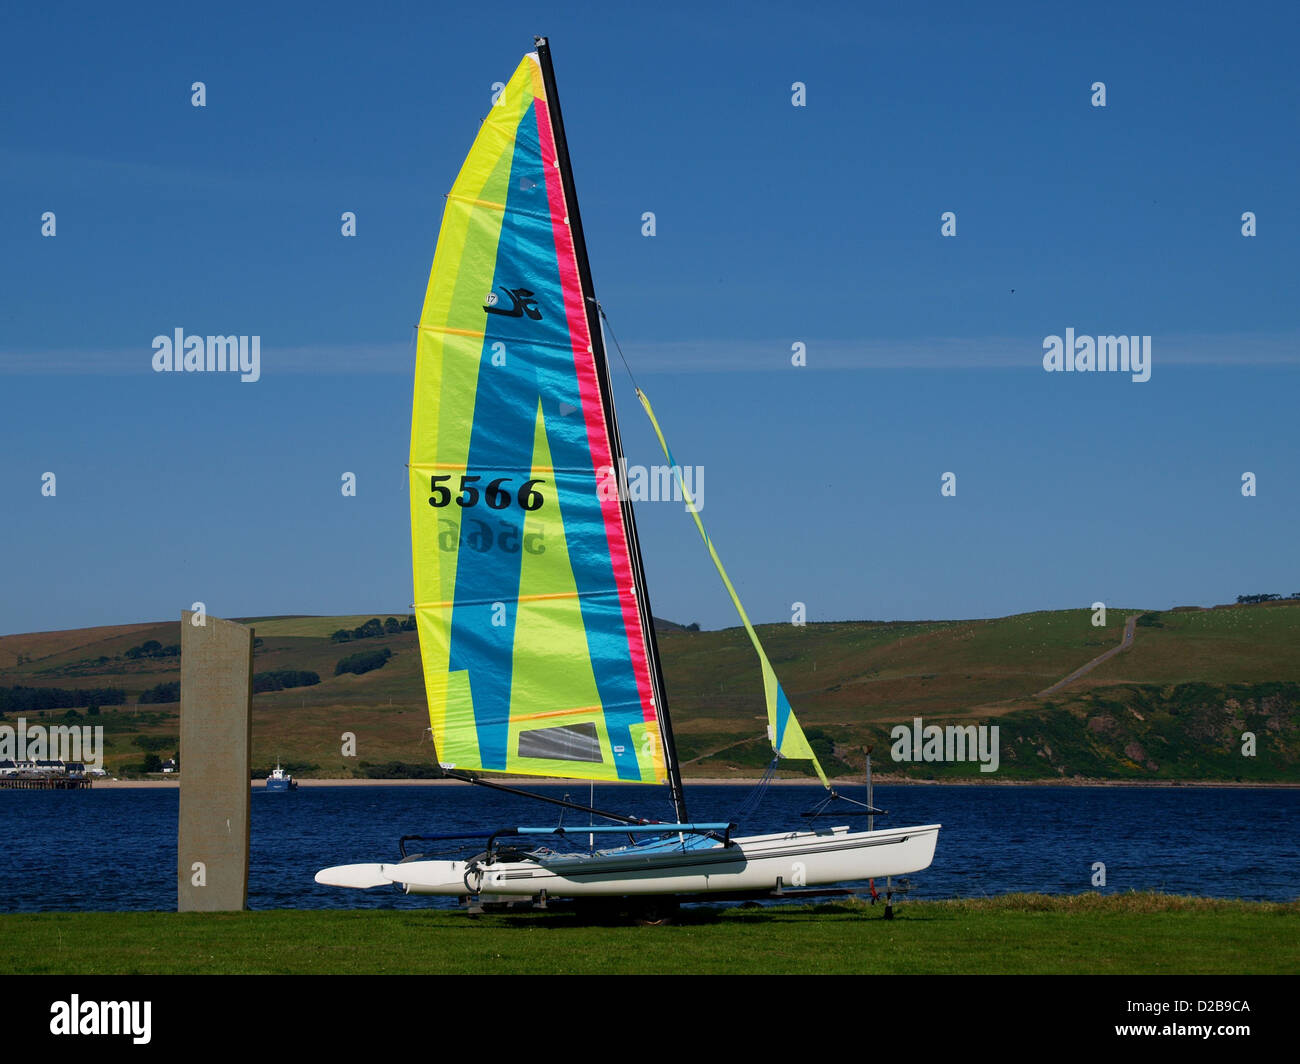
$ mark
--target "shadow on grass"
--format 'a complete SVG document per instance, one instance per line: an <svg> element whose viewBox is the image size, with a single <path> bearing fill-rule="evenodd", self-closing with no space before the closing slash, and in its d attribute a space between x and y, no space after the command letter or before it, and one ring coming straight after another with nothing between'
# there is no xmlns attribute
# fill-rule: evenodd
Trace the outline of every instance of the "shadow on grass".
<svg viewBox="0 0 1300 1064"><path fill-rule="evenodd" d="M801 904L793 901L748 902L737 906L717 903L681 904L677 898L591 899L581 903L555 903L546 911L505 910L478 915L448 914L470 928L481 921L484 926L543 929L674 925L689 927L753 926L814 921L888 921L884 903L853 899ZM997 914L1027 916L1058 914L1089 918L1134 915L1179 915L1250 912L1286 917L1300 915L1300 902L1272 903L1177 896L1146 892L1084 893L1073 895L1012 894L983 898L915 900L894 904L894 919L906 924L929 924Z"/></svg>
<svg viewBox="0 0 1300 1064"><path fill-rule="evenodd" d="M730 907L719 905L682 906L669 900L647 900L641 904L629 903L629 899L611 899L607 902L576 905L556 905L544 912L491 912L465 917L470 921L483 921L496 926L527 928L659 926L700 927L771 924L775 922L813 919L824 917L885 921L884 903L836 902L819 904L765 903L752 902ZM897 906L894 916L913 922L945 919L944 915L922 915L909 907Z"/></svg>

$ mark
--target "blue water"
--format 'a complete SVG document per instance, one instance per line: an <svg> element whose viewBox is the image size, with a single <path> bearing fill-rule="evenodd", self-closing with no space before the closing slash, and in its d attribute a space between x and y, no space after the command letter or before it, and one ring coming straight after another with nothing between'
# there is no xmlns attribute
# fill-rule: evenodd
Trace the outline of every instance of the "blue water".
<svg viewBox="0 0 1300 1064"><path fill-rule="evenodd" d="M876 827L942 822L934 864L911 878L914 898L975 897L1023 891L1075 893L1092 889L1093 862L1105 862L1107 892L1138 890L1283 901L1300 898L1300 837L1295 823L1300 791L1280 789L960 786L877 787L876 804L894 811ZM249 908L415 908L455 905L454 899L413 898L385 888L362 892L317 886L313 873L327 865L395 859L398 836L499 828L507 825L553 823L557 808L472 787L307 787L286 795L253 790ZM0 815L7 831L0 849L0 911L172 910L176 903L177 790L97 790L77 792L0 791ZM813 787L771 787L743 835L807 826L797 815L822 793ZM687 787L692 819L730 819L748 792L742 787ZM596 788L598 807L670 819L667 805L645 804L643 790ZM580 784L569 792L585 801L588 789ZM565 788L536 788L559 796ZM585 822L571 812L567 824Z"/></svg>

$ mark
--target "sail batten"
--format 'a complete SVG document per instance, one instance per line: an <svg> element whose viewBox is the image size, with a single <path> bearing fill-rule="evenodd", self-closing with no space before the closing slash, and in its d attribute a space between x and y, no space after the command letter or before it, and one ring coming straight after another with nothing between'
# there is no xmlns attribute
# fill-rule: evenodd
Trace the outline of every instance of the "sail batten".
<svg viewBox="0 0 1300 1064"><path fill-rule="evenodd" d="M636 587L634 533L616 495L608 490L608 474L621 456L602 367L593 348L583 280L541 61L535 52L524 58L485 120L447 201L417 336L417 365L409 468L415 601L431 726L440 762L463 768L583 779L664 782L670 758L652 677L651 647Z"/></svg>
<svg viewBox="0 0 1300 1064"><path fill-rule="evenodd" d="M515 601L520 602L556 600L561 599L574 599L584 597L616 595L618 592L597 590L584 592L556 592L530 595L520 594L515 597ZM463 605L494 605L498 600L490 598L478 599L480 600L456 599L438 603L415 604L417 609L427 609L450 608L458 604Z"/></svg>

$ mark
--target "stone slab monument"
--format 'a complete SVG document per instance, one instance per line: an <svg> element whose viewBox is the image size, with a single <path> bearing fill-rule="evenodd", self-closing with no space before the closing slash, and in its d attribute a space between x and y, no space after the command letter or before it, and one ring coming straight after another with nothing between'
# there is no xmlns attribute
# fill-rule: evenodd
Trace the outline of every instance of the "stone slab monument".
<svg viewBox="0 0 1300 1064"><path fill-rule="evenodd" d="M178 832L178 911L233 911L246 909L249 857L251 725L253 629L199 612L182 612L181 664L180 791Z"/></svg>

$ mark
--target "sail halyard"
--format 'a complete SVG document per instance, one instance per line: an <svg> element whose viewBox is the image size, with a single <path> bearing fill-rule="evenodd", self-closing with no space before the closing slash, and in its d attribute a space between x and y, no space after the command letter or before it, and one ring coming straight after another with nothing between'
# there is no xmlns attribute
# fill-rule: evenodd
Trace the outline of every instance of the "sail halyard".
<svg viewBox="0 0 1300 1064"><path fill-rule="evenodd" d="M538 52L525 56L483 124L447 201L419 329L410 464L415 603L431 725L440 764L457 773L478 770L579 779L670 783L677 821L686 820L636 533L628 501L602 488L623 457L599 331L593 324L594 299L547 46L539 39Z"/></svg>

